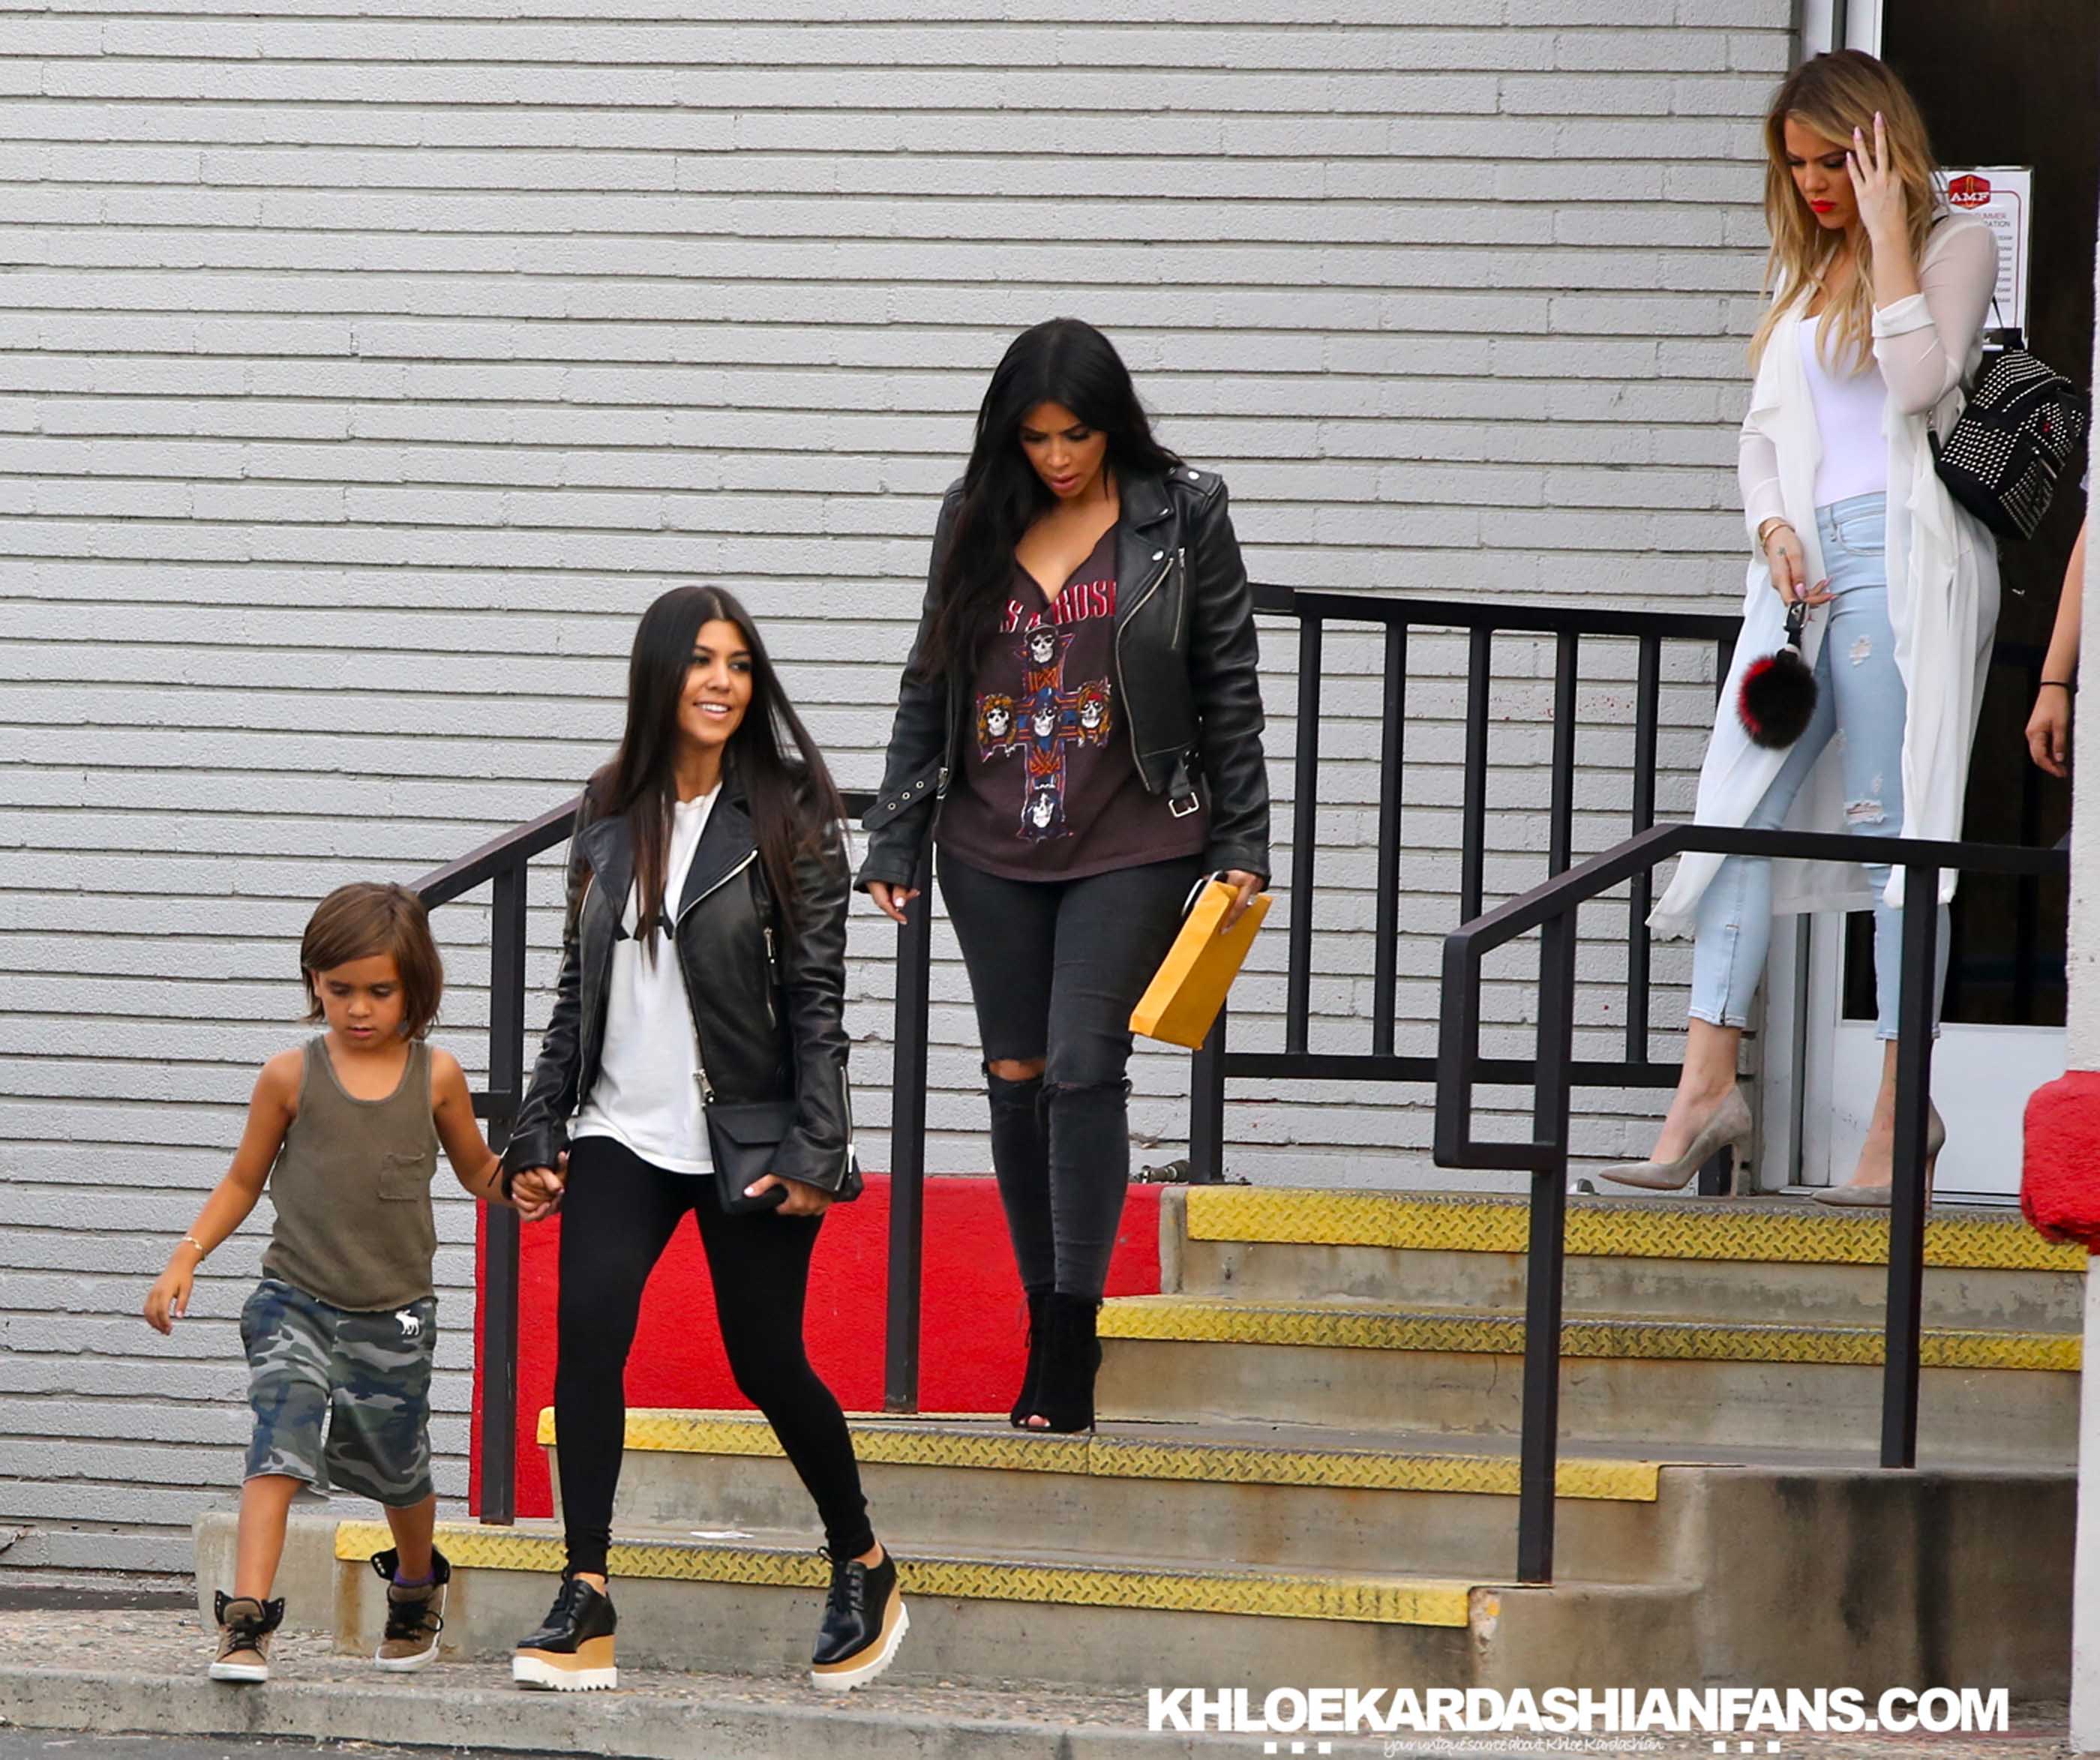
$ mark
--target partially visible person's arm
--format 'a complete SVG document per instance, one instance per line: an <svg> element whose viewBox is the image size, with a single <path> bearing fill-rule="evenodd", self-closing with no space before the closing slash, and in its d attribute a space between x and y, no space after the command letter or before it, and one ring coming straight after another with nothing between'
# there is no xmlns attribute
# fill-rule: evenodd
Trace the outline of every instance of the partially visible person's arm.
<svg viewBox="0 0 2100 1760"><path fill-rule="evenodd" d="M2049 774L2062 778L2068 775L2072 697L2076 686L2080 650L2083 583L2092 518L2089 512L2074 545L2060 593L2058 607L2026 736L2033 762Z"/></svg>

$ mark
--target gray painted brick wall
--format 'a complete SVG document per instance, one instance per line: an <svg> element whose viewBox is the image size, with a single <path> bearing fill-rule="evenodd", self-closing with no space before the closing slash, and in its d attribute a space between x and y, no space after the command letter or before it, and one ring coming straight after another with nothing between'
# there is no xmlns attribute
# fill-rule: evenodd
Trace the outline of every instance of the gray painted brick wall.
<svg viewBox="0 0 2100 1760"><path fill-rule="evenodd" d="M1755 117L1789 52L1788 0L1160 0L1141 24L1110 0L1071 0L1055 21L1012 0L617 0L545 20L478 0L268 0L239 15L205 0L0 0L0 1528L27 1528L0 1561L38 1566L180 1569L190 1515L228 1494L246 1424L233 1315L258 1261L267 1209L209 1268L192 1318L164 1343L135 1317L146 1286L232 1145L255 1065L297 1035L296 937L315 897L351 876L411 877L562 798L608 748L633 615L668 583L704 577L748 596L846 783L872 785L939 490L958 468L986 375L1011 333L1057 311L1086 315L1117 337L1171 446L1224 473L1256 577L1338 589L1725 606L1740 578L1732 457L1762 245ZM1379 658L1368 636L1329 637L1314 1045L1365 1043ZM1463 646L1426 633L1414 642L1401 957L1402 1048L1432 1043L1437 937L1454 917ZM1261 1180L1388 1184L1428 1180L1427 1096L1312 1085L1235 1090L1233 1170ZM1551 668L1534 644L1498 643L1491 893L1540 874ZM1612 842L1628 784L1630 651L1606 643L1586 659L1581 849ZM968 998L944 931L934 1005L933 1165L985 1166ZM440 1489L464 1493L473 1216L457 1193L441 1203ZM888 934L864 914L854 933L853 1020L870 1163L885 1161ZM484 915L470 902L442 913L453 981L441 1040L481 1070ZM1704 656L1673 655L1664 810L1683 809L1711 687ZM1180 1153L1186 1064L1147 1054L1136 1070L1140 1160ZM1291 831L1292 637L1266 629L1279 840ZM1282 937L1268 937L1236 1004L1242 1043L1280 1043ZM1611 1045L1613 921L1586 920L1584 1030ZM1577 1128L1585 1154L1638 1147L1648 1102L1596 1096ZM1527 958L1511 954L1489 992L1491 1044L1521 1048L1530 1001ZM552 868L538 877L532 980L551 977Z"/></svg>

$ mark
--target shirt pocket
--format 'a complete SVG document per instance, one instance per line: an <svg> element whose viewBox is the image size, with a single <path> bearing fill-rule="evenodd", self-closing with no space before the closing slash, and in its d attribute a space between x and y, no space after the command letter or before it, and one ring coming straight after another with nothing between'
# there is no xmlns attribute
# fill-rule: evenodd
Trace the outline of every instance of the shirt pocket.
<svg viewBox="0 0 2100 1760"><path fill-rule="evenodd" d="M385 1200L412 1201L422 1198L426 1193L435 1171L435 1156L426 1152L409 1153L389 1153L383 1155L379 1179L379 1196Z"/></svg>

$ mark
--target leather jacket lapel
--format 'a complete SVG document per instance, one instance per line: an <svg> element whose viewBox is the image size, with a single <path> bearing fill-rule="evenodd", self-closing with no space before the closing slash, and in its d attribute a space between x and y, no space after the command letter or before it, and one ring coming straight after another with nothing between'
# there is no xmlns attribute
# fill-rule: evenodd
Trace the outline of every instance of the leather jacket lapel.
<svg viewBox="0 0 2100 1760"><path fill-rule="evenodd" d="M595 882L612 908L615 923L624 918L627 897L633 880L632 840L626 817L623 813L593 819L581 834L583 851Z"/></svg>
<svg viewBox="0 0 2100 1760"><path fill-rule="evenodd" d="M1171 506L1162 480L1149 476L1133 479L1120 485L1122 509L1116 532L1117 587L1117 620L1118 628L1147 584L1158 574L1172 536Z"/></svg>
<svg viewBox="0 0 2100 1760"><path fill-rule="evenodd" d="M755 833L741 799L730 796L725 785L724 792L709 812L672 920L677 920L697 901L751 858L755 849Z"/></svg>

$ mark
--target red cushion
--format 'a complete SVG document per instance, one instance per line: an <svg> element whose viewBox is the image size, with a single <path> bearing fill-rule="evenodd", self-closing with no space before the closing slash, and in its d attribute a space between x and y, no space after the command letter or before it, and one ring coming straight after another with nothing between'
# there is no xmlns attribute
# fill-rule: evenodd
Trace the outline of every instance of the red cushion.
<svg viewBox="0 0 2100 1760"><path fill-rule="evenodd" d="M2036 1090L2027 1105L2024 1122L2024 1153L2021 1193L2022 1210L2032 1226L2046 1238L2100 1248L2100 1071L2072 1071Z"/></svg>

